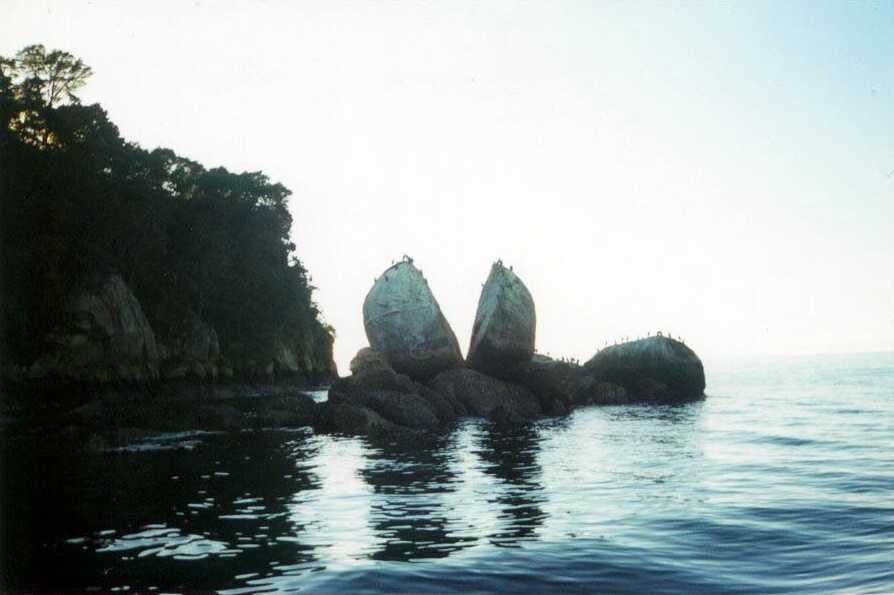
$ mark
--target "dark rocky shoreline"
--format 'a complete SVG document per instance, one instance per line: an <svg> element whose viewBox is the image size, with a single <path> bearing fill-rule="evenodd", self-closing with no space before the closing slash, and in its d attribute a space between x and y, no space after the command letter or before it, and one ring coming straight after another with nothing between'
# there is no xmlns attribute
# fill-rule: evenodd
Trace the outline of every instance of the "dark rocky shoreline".
<svg viewBox="0 0 894 595"><path fill-rule="evenodd" d="M70 447L97 450L123 446L151 435L170 432L201 431L235 431L312 426L316 421L319 406L306 392L320 387L303 384L270 384L202 383L182 381L146 383L110 383L99 385L69 384L4 386L0 403L0 431L11 437L31 437L63 443Z"/></svg>
<svg viewBox="0 0 894 595"><path fill-rule="evenodd" d="M530 293L514 272L495 262L479 301L468 362L463 359L454 334L421 272L408 257L386 269L364 301L364 323L371 346L361 349L351 363L351 376L338 378L331 372L315 379L332 382L326 402L318 403L304 392L314 386L296 367L279 376L271 363L264 380L245 383L197 374L189 378L132 377L128 381L91 378L87 381L32 374L5 384L2 391L2 426L12 426L20 433L63 438L98 449L121 446L150 432L237 431L310 426L317 432L362 435L379 440L422 440L446 431L463 418L481 418L499 425L521 425L543 417L568 415L577 407L639 403L676 403L704 398L704 369L697 355L680 341L660 335L612 346L597 353L585 364L548 358L535 352L536 316ZM63 356L57 353L55 370L71 374L73 354L82 355L88 342L68 338ZM134 325L108 324L110 335L124 345L146 343L152 332L127 332ZM91 364L116 358L107 345L98 357L89 350ZM134 302L128 294L118 302Z"/></svg>

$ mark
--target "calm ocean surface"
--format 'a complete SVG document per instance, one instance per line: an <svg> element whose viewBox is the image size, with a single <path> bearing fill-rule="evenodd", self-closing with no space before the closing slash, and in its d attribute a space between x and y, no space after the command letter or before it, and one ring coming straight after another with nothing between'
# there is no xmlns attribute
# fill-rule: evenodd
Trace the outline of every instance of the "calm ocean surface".
<svg viewBox="0 0 894 595"><path fill-rule="evenodd" d="M7 498L2 557L7 588L29 590L182 591L213 590L236 594L277 590L338 591L401 591L824 592L894 592L894 353L706 362L709 395L705 402L673 407L626 406L582 409L565 419L553 419L512 431L500 431L483 422L467 422L432 447L374 447L362 439L319 436L305 430L160 436L128 451L76 456L24 440L8 440L3 481Z"/></svg>

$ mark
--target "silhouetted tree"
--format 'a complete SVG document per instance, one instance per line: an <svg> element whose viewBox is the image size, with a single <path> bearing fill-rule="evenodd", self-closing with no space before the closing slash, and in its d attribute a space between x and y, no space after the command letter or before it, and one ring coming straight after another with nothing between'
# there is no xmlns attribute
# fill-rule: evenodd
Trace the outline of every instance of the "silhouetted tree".
<svg viewBox="0 0 894 595"><path fill-rule="evenodd" d="M26 364L41 350L41 339L61 321L65 301L77 287L115 270L132 286L161 339L191 317L199 317L217 329L224 353L236 362L249 359L268 362L277 343L288 346L300 360L325 365L331 355L332 334L319 318L307 272L296 257L290 235L289 190L260 172L232 173L221 167L209 169L168 149L147 150L125 141L100 105L82 105L74 94L91 74L90 68L68 53L33 44L12 59L0 57L0 216L2 222L3 352Z"/></svg>
<svg viewBox="0 0 894 595"><path fill-rule="evenodd" d="M18 86L24 97L41 97L47 107L51 108L63 100L79 102L74 92L84 86L87 80L92 74L92 69L68 52L54 50L48 53L42 44L34 44L26 47L20 51L13 62L13 76L21 79Z"/></svg>

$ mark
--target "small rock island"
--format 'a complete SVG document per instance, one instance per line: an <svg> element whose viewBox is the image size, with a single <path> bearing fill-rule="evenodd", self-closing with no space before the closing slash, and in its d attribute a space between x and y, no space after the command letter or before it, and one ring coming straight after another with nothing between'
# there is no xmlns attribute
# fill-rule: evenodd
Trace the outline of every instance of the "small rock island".
<svg viewBox="0 0 894 595"><path fill-rule="evenodd" d="M481 292L467 361L463 361L454 333L419 268L407 257L387 269L375 282L363 304L364 324L370 345L360 350L350 363L351 375L336 381L330 389L328 402L322 404L316 427L322 431L383 437L401 434L414 436L446 428L463 417L481 417L499 424L520 424L545 416L567 415L575 406L610 405L643 402L674 403L704 398L705 381L703 366L697 355L681 342L668 337L657 336L612 346L597 353L584 365L535 354L536 316L533 296L515 272L500 261L495 262Z"/></svg>

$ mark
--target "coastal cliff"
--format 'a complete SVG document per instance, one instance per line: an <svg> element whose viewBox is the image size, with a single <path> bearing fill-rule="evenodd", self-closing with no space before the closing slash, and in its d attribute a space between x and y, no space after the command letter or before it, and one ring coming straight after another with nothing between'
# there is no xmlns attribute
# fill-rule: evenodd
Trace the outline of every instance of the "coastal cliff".
<svg viewBox="0 0 894 595"><path fill-rule="evenodd" d="M3 388L76 384L184 382L305 383L327 381L337 376L332 357L333 329L326 323L314 301L310 275L296 255L289 204L290 190L259 172L233 173L221 167L209 168L165 148L147 150L123 138L100 104L82 105L73 91L87 82L91 70L78 61L79 69L67 82L70 91L60 98L46 92L54 82L41 77L60 61L76 64L67 52L48 52L41 46L29 46L15 58L0 60L0 282L2 293L0 340Z"/></svg>
<svg viewBox="0 0 894 595"><path fill-rule="evenodd" d="M290 381L305 384L328 382L338 376L332 355L332 341L320 336L318 344L306 337L276 336L266 350L260 350L251 360L235 362L222 351L217 332L212 326L195 316L188 317L166 335L157 335L145 314L141 304L119 274L112 274L89 289L81 289L65 304L62 323L45 336L43 352L30 364L7 364L4 368L4 381L18 384L45 386L78 384L99 385L111 382L139 383L173 381L210 382L241 381L265 384Z"/></svg>

